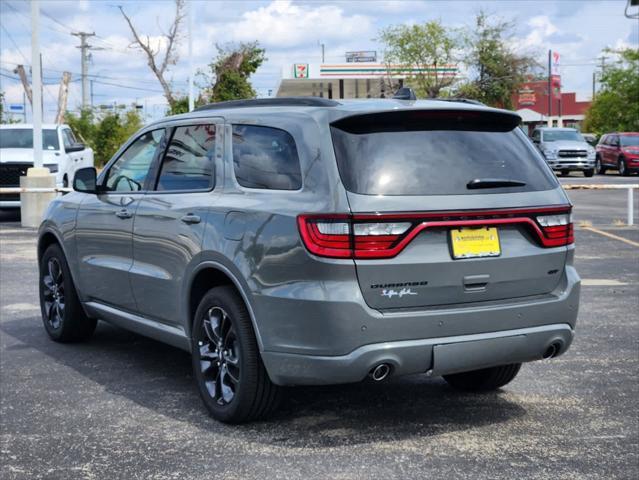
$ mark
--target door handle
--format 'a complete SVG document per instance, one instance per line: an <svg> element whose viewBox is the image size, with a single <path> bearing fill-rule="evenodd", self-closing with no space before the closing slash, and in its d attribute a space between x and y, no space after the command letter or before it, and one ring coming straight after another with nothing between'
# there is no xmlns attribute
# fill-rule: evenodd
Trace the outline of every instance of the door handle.
<svg viewBox="0 0 639 480"><path fill-rule="evenodd" d="M200 216L192 214L186 214L180 218L181 221L186 224L197 224L201 222L201 220Z"/></svg>
<svg viewBox="0 0 639 480"><path fill-rule="evenodd" d="M121 219L128 219L133 217L132 213L125 209L123 209L116 212L115 213L116 216Z"/></svg>

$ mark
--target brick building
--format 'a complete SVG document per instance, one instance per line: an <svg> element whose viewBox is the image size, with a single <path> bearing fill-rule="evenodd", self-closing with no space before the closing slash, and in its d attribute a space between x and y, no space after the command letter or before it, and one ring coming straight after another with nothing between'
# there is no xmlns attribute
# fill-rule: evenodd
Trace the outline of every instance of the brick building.
<svg viewBox="0 0 639 480"><path fill-rule="evenodd" d="M548 125L579 128L592 101L578 101L574 92L566 93L560 91L559 77L554 77L551 85L553 90L551 111L549 116L548 107L548 84L547 80L530 81L523 84L519 90L513 97L513 106L521 117L530 134L535 127Z"/></svg>

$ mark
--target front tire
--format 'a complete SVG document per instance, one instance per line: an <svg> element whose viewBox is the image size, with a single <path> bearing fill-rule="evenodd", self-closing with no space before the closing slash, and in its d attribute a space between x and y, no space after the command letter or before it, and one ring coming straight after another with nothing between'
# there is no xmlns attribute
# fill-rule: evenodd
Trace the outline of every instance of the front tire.
<svg viewBox="0 0 639 480"><path fill-rule="evenodd" d="M247 308L238 293L231 287L223 286L211 289L203 297L196 311L192 334L192 357L194 374L201 397L212 417L222 422L235 424L254 420L268 416L278 405L281 390L271 382L263 364Z"/></svg>
<svg viewBox="0 0 639 480"><path fill-rule="evenodd" d="M570 172L568 171L570 170L561 170L560 173L560 175L566 177L564 176L568 176Z"/></svg>
<svg viewBox="0 0 639 480"><path fill-rule="evenodd" d="M628 169L625 160L626 159L620 158L618 162L618 167L619 175L624 176L629 176L630 173Z"/></svg>
<svg viewBox="0 0 639 480"><path fill-rule="evenodd" d="M444 378L452 387L460 390L471 391L488 391L495 390L502 387L512 381L518 373L522 363L506 365L443 376Z"/></svg>
<svg viewBox="0 0 639 480"><path fill-rule="evenodd" d="M601 175L605 175L606 171L606 169L603 165L600 157L598 157L596 158L595 169L597 174Z"/></svg>
<svg viewBox="0 0 639 480"><path fill-rule="evenodd" d="M44 327L51 339L58 342L69 342L87 339L92 336L98 320L87 317L81 305L64 255L59 245L53 244L46 249L41 259L39 277L39 289L41 310Z"/></svg>
<svg viewBox="0 0 639 480"><path fill-rule="evenodd" d="M583 171L585 177L593 177L595 170L593 169L587 169Z"/></svg>

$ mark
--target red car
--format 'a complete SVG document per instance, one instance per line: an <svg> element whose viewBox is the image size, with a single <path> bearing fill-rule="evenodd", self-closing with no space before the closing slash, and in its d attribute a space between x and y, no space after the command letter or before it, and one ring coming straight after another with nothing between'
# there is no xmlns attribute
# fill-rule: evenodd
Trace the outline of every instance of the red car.
<svg viewBox="0 0 639 480"><path fill-rule="evenodd" d="M617 169L620 175L626 176L633 172L639 172L639 132L633 132L631 133L612 133L603 135L596 147L596 170L598 174L605 174L606 170L610 168Z"/></svg>

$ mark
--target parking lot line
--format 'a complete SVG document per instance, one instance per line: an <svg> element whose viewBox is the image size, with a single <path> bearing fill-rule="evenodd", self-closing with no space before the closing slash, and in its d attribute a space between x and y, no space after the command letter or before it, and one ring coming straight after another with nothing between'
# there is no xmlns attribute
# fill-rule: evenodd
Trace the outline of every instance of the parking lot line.
<svg viewBox="0 0 639 480"><path fill-rule="evenodd" d="M615 239L634 246L639 247L639 242L632 241L623 237L612 234L591 226L586 226L581 229L594 232L610 238Z"/></svg>

